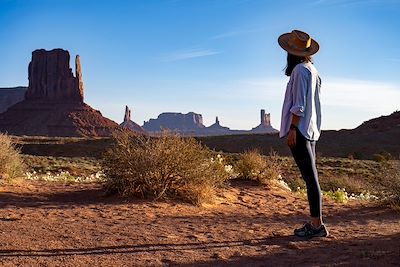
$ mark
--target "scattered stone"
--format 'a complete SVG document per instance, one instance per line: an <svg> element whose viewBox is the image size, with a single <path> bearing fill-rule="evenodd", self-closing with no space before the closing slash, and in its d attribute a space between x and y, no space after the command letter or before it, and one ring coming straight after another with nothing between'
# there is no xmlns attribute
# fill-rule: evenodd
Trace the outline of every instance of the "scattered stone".
<svg viewBox="0 0 400 267"><path fill-rule="evenodd" d="M239 257L243 256L243 253L239 251L235 251L232 255L234 257Z"/></svg>
<svg viewBox="0 0 400 267"><path fill-rule="evenodd" d="M289 242L287 246L289 249L295 249L296 250L301 249L299 245L295 242Z"/></svg>

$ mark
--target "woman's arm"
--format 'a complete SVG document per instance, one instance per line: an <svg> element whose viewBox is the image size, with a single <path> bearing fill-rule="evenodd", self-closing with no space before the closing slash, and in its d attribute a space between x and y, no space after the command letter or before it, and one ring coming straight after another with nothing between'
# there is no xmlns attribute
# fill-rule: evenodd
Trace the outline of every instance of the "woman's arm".
<svg viewBox="0 0 400 267"><path fill-rule="evenodd" d="M291 124L287 139L287 143L290 148L294 148L296 145L296 129L298 125L300 118L300 116L298 116L292 113L292 117Z"/></svg>
<svg viewBox="0 0 400 267"><path fill-rule="evenodd" d="M296 145L296 130L298 126L300 118L304 117L304 113L307 105L306 101L308 84L310 72L303 67L298 65L293 71L292 76L293 74L292 94L293 100L293 104L290 110L292 117L290 129L288 135L287 143L290 148L294 148Z"/></svg>

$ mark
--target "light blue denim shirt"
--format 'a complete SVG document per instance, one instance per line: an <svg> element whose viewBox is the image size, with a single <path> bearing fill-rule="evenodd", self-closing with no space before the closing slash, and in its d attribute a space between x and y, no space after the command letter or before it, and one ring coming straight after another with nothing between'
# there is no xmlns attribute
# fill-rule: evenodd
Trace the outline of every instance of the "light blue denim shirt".
<svg viewBox="0 0 400 267"><path fill-rule="evenodd" d="M305 138L312 141L316 141L320 138L321 120L320 89L321 85L321 80L315 67L309 62L301 63L295 66L290 77L286 90L282 111L280 133L280 138L287 136L292 119L292 113L300 117L298 128Z"/></svg>

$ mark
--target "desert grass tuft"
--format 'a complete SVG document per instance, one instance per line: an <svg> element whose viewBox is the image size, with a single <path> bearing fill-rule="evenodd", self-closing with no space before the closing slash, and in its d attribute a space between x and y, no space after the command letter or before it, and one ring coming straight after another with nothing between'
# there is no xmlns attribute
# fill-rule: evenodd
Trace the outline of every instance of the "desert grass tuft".
<svg viewBox="0 0 400 267"><path fill-rule="evenodd" d="M259 184L268 185L272 181L280 179L281 175L281 164L278 157L276 153L272 152L269 156L266 157L264 156L256 150L252 150L244 152L240 155L238 161L234 164L234 169L237 173L237 177L240 179L257 181Z"/></svg>
<svg viewBox="0 0 400 267"><path fill-rule="evenodd" d="M339 188L345 188L348 193L350 193L359 194L363 192L367 189L367 185L365 181L358 177L353 175L353 176L348 175L344 174L339 174L335 175L326 175L322 176L319 180L321 188L324 191L330 191L334 192Z"/></svg>
<svg viewBox="0 0 400 267"><path fill-rule="evenodd" d="M25 168L23 161L21 157L19 149L16 147L10 136L0 133L0 180L10 181L14 179L23 175Z"/></svg>
<svg viewBox="0 0 400 267"><path fill-rule="evenodd" d="M114 137L115 145L105 153L102 161L102 165L106 179L105 187L109 193L117 193L121 195L157 199L167 197L180 199L195 204L200 204L211 200L214 195L214 189L228 179L229 175L225 170L225 166L219 161L213 159L210 151L202 146L194 138L186 138L164 132L160 137L135 136L124 134Z"/></svg>

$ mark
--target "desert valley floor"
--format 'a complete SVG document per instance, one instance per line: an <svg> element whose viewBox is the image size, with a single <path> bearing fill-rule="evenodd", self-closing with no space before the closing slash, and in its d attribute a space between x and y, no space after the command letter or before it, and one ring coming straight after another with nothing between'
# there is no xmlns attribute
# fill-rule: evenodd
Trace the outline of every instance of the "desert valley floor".
<svg viewBox="0 0 400 267"><path fill-rule="evenodd" d="M292 228L299 226L307 217L307 203L303 196L278 188L268 189L242 182L235 182L228 188L221 190L215 204L199 207L172 201L129 200L113 196L105 196L100 184L68 184L38 181L25 181L21 184L2 184L0 198L0 266L7 266L398 266L400 259L400 213L377 205L376 203L354 200L343 205L324 198L326 224L330 232L330 238L307 240L302 240L292 236Z"/></svg>

